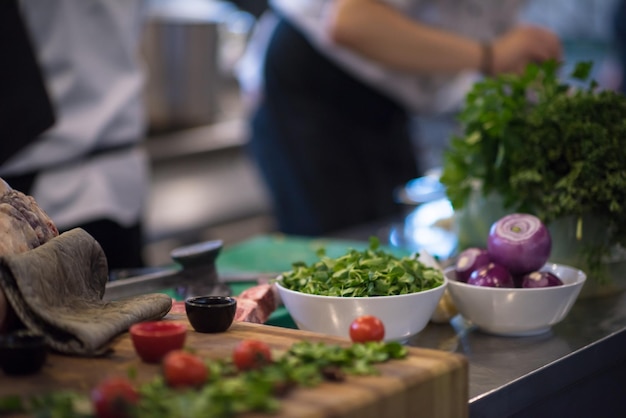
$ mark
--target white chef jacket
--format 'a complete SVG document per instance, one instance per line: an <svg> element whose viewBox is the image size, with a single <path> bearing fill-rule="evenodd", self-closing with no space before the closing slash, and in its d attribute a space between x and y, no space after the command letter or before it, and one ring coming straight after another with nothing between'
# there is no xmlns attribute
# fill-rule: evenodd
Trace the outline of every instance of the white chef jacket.
<svg viewBox="0 0 626 418"><path fill-rule="evenodd" d="M468 90L482 75L468 71L454 76L442 75L416 75L390 69L332 42L325 28L324 22L335 0L270 0L271 7L284 15L301 30L308 40L330 59L365 83L384 92L406 106L411 111L418 113L446 112L455 110L462 102ZM395 8L405 15L424 23L478 40L488 40L506 31L516 22L524 0L378 0ZM243 62L250 65L256 61L247 56ZM247 69L241 69L242 75Z"/></svg>
<svg viewBox="0 0 626 418"><path fill-rule="evenodd" d="M128 227L140 218L149 179L146 151L139 147L125 147L109 153L104 152L85 159L81 157L96 149L103 149L139 142L143 138L145 122L142 101L143 72L137 54L143 11L142 0L22 0L21 6L57 117L56 124L36 141L13 157L0 168L0 177L39 171L31 194L61 230L95 219L108 218Z"/></svg>

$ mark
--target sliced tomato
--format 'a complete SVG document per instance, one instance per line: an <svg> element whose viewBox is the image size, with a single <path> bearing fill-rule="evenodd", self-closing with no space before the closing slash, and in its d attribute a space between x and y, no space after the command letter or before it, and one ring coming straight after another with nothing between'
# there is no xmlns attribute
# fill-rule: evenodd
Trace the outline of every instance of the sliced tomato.
<svg viewBox="0 0 626 418"><path fill-rule="evenodd" d="M175 350L170 352L163 358L162 365L164 378L170 387L192 387L204 385L209 375L209 371L204 361L198 356L192 353L182 350Z"/></svg>
<svg viewBox="0 0 626 418"><path fill-rule="evenodd" d="M350 337L353 342L382 341L384 337L385 333L384 325L380 319L371 315L365 315L355 319L350 326L349 333Z"/></svg>
<svg viewBox="0 0 626 418"><path fill-rule="evenodd" d="M139 399L139 395L130 380L124 377L111 377L104 380L95 387L90 394L97 418L123 418L135 416L133 410Z"/></svg>
<svg viewBox="0 0 626 418"><path fill-rule="evenodd" d="M272 357L270 348L266 343L256 340L243 340L233 349L233 360L236 367L242 371L260 368L271 363L272 361Z"/></svg>

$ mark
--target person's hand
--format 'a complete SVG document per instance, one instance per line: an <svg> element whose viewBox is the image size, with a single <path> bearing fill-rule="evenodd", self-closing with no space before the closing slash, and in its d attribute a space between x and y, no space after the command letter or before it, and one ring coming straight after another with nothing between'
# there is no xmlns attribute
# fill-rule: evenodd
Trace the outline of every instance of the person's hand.
<svg viewBox="0 0 626 418"><path fill-rule="evenodd" d="M560 40L556 34L549 30L543 28L532 26L520 26L511 30L495 40L492 44L491 70L492 74L507 73L522 73L529 63L537 63L552 59L558 61L562 61L562 45Z"/></svg>

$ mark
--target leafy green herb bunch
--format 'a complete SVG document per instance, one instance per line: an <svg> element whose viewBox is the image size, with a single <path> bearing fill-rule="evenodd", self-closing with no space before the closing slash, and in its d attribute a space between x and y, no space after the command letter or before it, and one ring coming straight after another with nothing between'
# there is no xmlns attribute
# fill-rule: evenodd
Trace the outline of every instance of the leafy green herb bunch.
<svg viewBox="0 0 626 418"><path fill-rule="evenodd" d="M594 268L616 243L626 248L626 128L626 97L617 92L598 89L597 83L590 79L592 62L578 62L567 83L559 75L560 65L553 60L540 64L530 64L522 75L507 74L485 79L475 84L466 97L465 106L459 116L463 134L453 137L444 157L444 165L441 180L455 209L463 209L477 186L484 196L496 194L502 198L505 210L533 213L548 224L557 219L569 216L577 217L580 232L583 216L590 215L605 220L607 231L606 240L586 250L587 263Z"/></svg>

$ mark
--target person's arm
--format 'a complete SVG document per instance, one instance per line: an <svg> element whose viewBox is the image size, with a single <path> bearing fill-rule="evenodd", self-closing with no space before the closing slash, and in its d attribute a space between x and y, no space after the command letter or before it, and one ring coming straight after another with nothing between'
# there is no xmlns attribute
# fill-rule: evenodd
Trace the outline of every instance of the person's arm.
<svg viewBox="0 0 626 418"><path fill-rule="evenodd" d="M481 42L421 24L403 15L392 7L377 0L338 0L328 23L328 28L331 39L336 43L389 67L403 71L426 74L431 73L455 73L462 70L475 70L493 73L521 71L528 62L561 57L561 45L558 37L551 32L537 27L519 27L494 40L490 47L492 51L487 51Z"/></svg>

